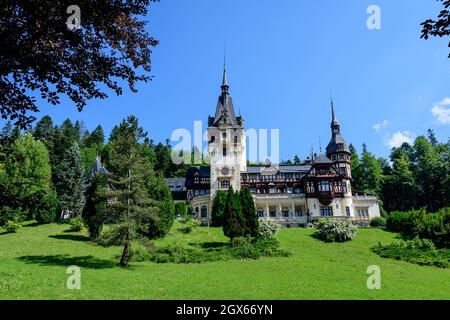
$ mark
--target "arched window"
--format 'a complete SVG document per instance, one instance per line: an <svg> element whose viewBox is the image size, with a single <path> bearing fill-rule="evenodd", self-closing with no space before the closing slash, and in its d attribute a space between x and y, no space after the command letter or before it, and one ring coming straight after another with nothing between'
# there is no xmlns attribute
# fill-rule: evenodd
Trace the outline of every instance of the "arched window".
<svg viewBox="0 0 450 320"><path fill-rule="evenodd" d="M227 149L225 143L223 146L223 156L226 157L227 155Z"/></svg>
<svg viewBox="0 0 450 320"><path fill-rule="evenodd" d="M211 136L210 144L211 142L212 144L215 140L215 136Z"/></svg>
<svg viewBox="0 0 450 320"><path fill-rule="evenodd" d="M201 208L201 218L207 218L208 214L207 213L207 206L205 205L204 204Z"/></svg>
<svg viewBox="0 0 450 320"><path fill-rule="evenodd" d="M237 144L238 142L238 138L236 135L234 138L234 144Z"/></svg>
<svg viewBox="0 0 450 320"><path fill-rule="evenodd" d="M221 182L221 189L223 189L228 190L230 186L230 182L227 180L225 180Z"/></svg>

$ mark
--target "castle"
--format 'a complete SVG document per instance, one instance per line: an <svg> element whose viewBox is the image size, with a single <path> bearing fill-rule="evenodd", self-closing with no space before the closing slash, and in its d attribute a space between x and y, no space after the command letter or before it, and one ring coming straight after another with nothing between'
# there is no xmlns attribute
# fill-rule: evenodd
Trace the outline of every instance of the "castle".
<svg viewBox="0 0 450 320"><path fill-rule="evenodd" d="M352 195L351 182L352 178L350 160L351 154L348 146L341 134L340 127L335 115L333 102L331 102L332 119L331 124L331 139L326 149L326 154L322 153L299 165L265 165L251 166L247 164L246 149L246 141L243 117L235 115L232 98L229 93L226 69L224 65L222 86L214 117L208 117L208 150L210 166L194 166L188 169L185 178L168 178L167 182L175 200L185 201L193 207L195 216L205 224L210 224L213 199L219 190L226 191L232 186L235 191L244 187L249 189L253 196L257 213L260 219L269 219L287 227L301 226L321 217L328 217L353 220L361 224L368 224L371 219L380 215L377 197L370 195Z"/></svg>

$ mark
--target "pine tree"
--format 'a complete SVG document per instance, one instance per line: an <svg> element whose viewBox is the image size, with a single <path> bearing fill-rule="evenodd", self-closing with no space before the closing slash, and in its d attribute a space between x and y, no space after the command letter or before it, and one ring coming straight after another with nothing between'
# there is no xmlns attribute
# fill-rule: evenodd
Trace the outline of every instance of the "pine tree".
<svg viewBox="0 0 450 320"><path fill-rule="evenodd" d="M62 212L66 211L70 212L72 217L80 217L85 203L84 191L85 193L84 176L84 166L81 160L79 147L77 143L74 143L65 153L61 163L57 166L55 175L56 179L55 185Z"/></svg>
<svg viewBox="0 0 450 320"><path fill-rule="evenodd" d="M249 236L255 238L259 237L259 219L257 215L255 206L253 198L251 192L246 188L241 189L239 194L242 211L242 214L244 222L244 236Z"/></svg>
<svg viewBox="0 0 450 320"><path fill-rule="evenodd" d="M87 187L86 192L86 203L84 208L82 217L90 235L91 239L95 240L99 236L102 229L107 216L107 209L108 211L107 202L108 198L107 197L108 190L107 183L107 175L99 173L94 176L91 184Z"/></svg>
<svg viewBox="0 0 450 320"><path fill-rule="evenodd" d="M231 241L235 238L244 236L244 223L242 215L242 209L240 205L239 193L235 193L231 186L228 191L226 204L224 214L224 218L223 231L225 236L230 237Z"/></svg>
<svg viewBox="0 0 450 320"><path fill-rule="evenodd" d="M216 195L214 199L212 204L211 219L211 225L214 227L222 227L224 223L224 214L227 198L227 193L224 192L219 190Z"/></svg>
<svg viewBox="0 0 450 320"><path fill-rule="evenodd" d="M121 266L127 266L131 255L131 241L147 230L142 230L150 220L154 220L159 211L156 200L151 199L148 193L148 182L147 177L152 175L151 165L149 161L142 156L142 149L138 141L144 137L144 132L138 125L137 118L131 115L118 126L115 127L111 135L109 151L110 153L110 176L109 183L113 186L113 190L108 192L108 197L114 200L110 207L117 227L111 231L123 246L123 250L120 262Z"/></svg>

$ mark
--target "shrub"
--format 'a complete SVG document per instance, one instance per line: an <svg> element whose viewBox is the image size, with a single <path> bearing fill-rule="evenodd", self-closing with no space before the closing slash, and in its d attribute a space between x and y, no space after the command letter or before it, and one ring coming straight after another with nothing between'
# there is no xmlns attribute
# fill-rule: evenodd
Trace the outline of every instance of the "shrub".
<svg viewBox="0 0 450 320"><path fill-rule="evenodd" d="M187 215L188 217L192 217L193 215L194 210L192 206L193 205L187 205Z"/></svg>
<svg viewBox="0 0 450 320"><path fill-rule="evenodd" d="M187 206L185 202L176 202L174 206L175 210L175 216L181 215L179 216L184 217L187 215Z"/></svg>
<svg viewBox="0 0 450 320"><path fill-rule="evenodd" d="M21 224L11 220L10 220L8 221L7 221L4 227L7 232L10 233L15 233L21 228Z"/></svg>
<svg viewBox="0 0 450 320"><path fill-rule="evenodd" d="M416 264L434 266L442 268L450 268L450 249L437 249L432 241L427 239L421 239L417 237L415 239L404 242L397 243L397 241L386 246L382 246L381 243L371 249L372 251L385 258L390 258L398 260L401 260Z"/></svg>
<svg viewBox="0 0 450 320"><path fill-rule="evenodd" d="M193 219L185 219L181 221L183 225L177 229L180 232L186 234L192 233L196 227L197 227L200 225L200 221Z"/></svg>
<svg viewBox="0 0 450 320"><path fill-rule="evenodd" d="M406 235L408 234L412 234L413 224L412 220L412 216L410 212L392 212L389 216L386 221L386 228L390 231L395 232L399 232Z"/></svg>
<svg viewBox="0 0 450 320"><path fill-rule="evenodd" d="M386 222L385 218L381 217L374 217L370 222L370 226L373 227L384 227L386 226Z"/></svg>
<svg viewBox="0 0 450 320"><path fill-rule="evenodd" d="M315 224L316 229L315 236L319 239L328 242L342 242L350 240L356 235L357 231L357 227L348 220L326 219L319 219Z"/></svg>
<svg viewBox="0 0 450 320"><path fill-rule="evenodd" d="M39 205L36 209L35 219L36 219L38 223L45 224L51 223L55 221L57 215L59 204L57 197L54 193L49 193L43 197Z"/></svg>
<svg viewBox="0 0 450 320"><path fill-rule="evenodd" d="M259 225L259 236L262 238L269 238L274 237L277 232L281 228L280 225L270 220L262 219L264 220L260 220Z"/></svg>
<svg viewBox="0 0 450 320"><path fill-rule="evenodd" d="M412 232L414 236L418 236L423 239L429 239L433 241L436 246L441 247L450 247L450 211L447 207L447 209L443 209L435 213L427 213L423 210L417 211L412 212L412 219L413 227Z"/></svg>
<svg viewBox="0 0 450 320"><path fill-rule="evenodd" d="M0 209L0 226L5 224L9 221L19 222L23 221L26 217L26 213L20 208L13 208L6 206L1 208Z"/></svg>
<svg viewBox="0 0 450 320"><path fill-rule="evenodd" d="M69 221L69 225L71 226L70 231L77 232L82 230L83 228L83 222L81 217L76 217L78 218L71 218Z"/></svg>

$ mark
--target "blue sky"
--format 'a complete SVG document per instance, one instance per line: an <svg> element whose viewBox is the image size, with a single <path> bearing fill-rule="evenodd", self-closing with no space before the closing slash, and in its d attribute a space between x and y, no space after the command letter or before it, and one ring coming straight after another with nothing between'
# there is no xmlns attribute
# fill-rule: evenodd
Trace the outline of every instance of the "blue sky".
<svg viewBox="0 0 450 320"><path fill-rule="evenodd" d="M107 100L89 102L85 110L78 114L74 105L64 100L64 104L55 107L42 105L39 117L49 113L58 124L66 118L83 120L89 131L100 123L108 134L112 127L129 114L136 114L154 141L164 141L177 127L192 130L194 120L207 121L207 116L214 113L220 89L225 41L229 84L236 111L240 110L248 128L280 128L280 153L283 160L298 154L304 160L313 144L318 150L319 140L326 146L330 137L330 92L333 96L337 115L344 138L361 150L361 144L365 142L370 150L379 156L388 156L390 144L425 133L431 127L441 141L446 141L450 135L450 123L446 123L450 106L450 89L449 85L450 65L448 39L420 40L420 23L427 18L436 17L441 6L434 0L411 1L407 0L317 0L313 1L293 0L272 1L260 0L189 0L162 0L151 6L148 29L160 42L153 55L153 81L139 86L139 92L135 94L128 91L118 97L113 95ZM369 30L366 25L368 5L377 4L381 9L381 30Z"/></svg>

